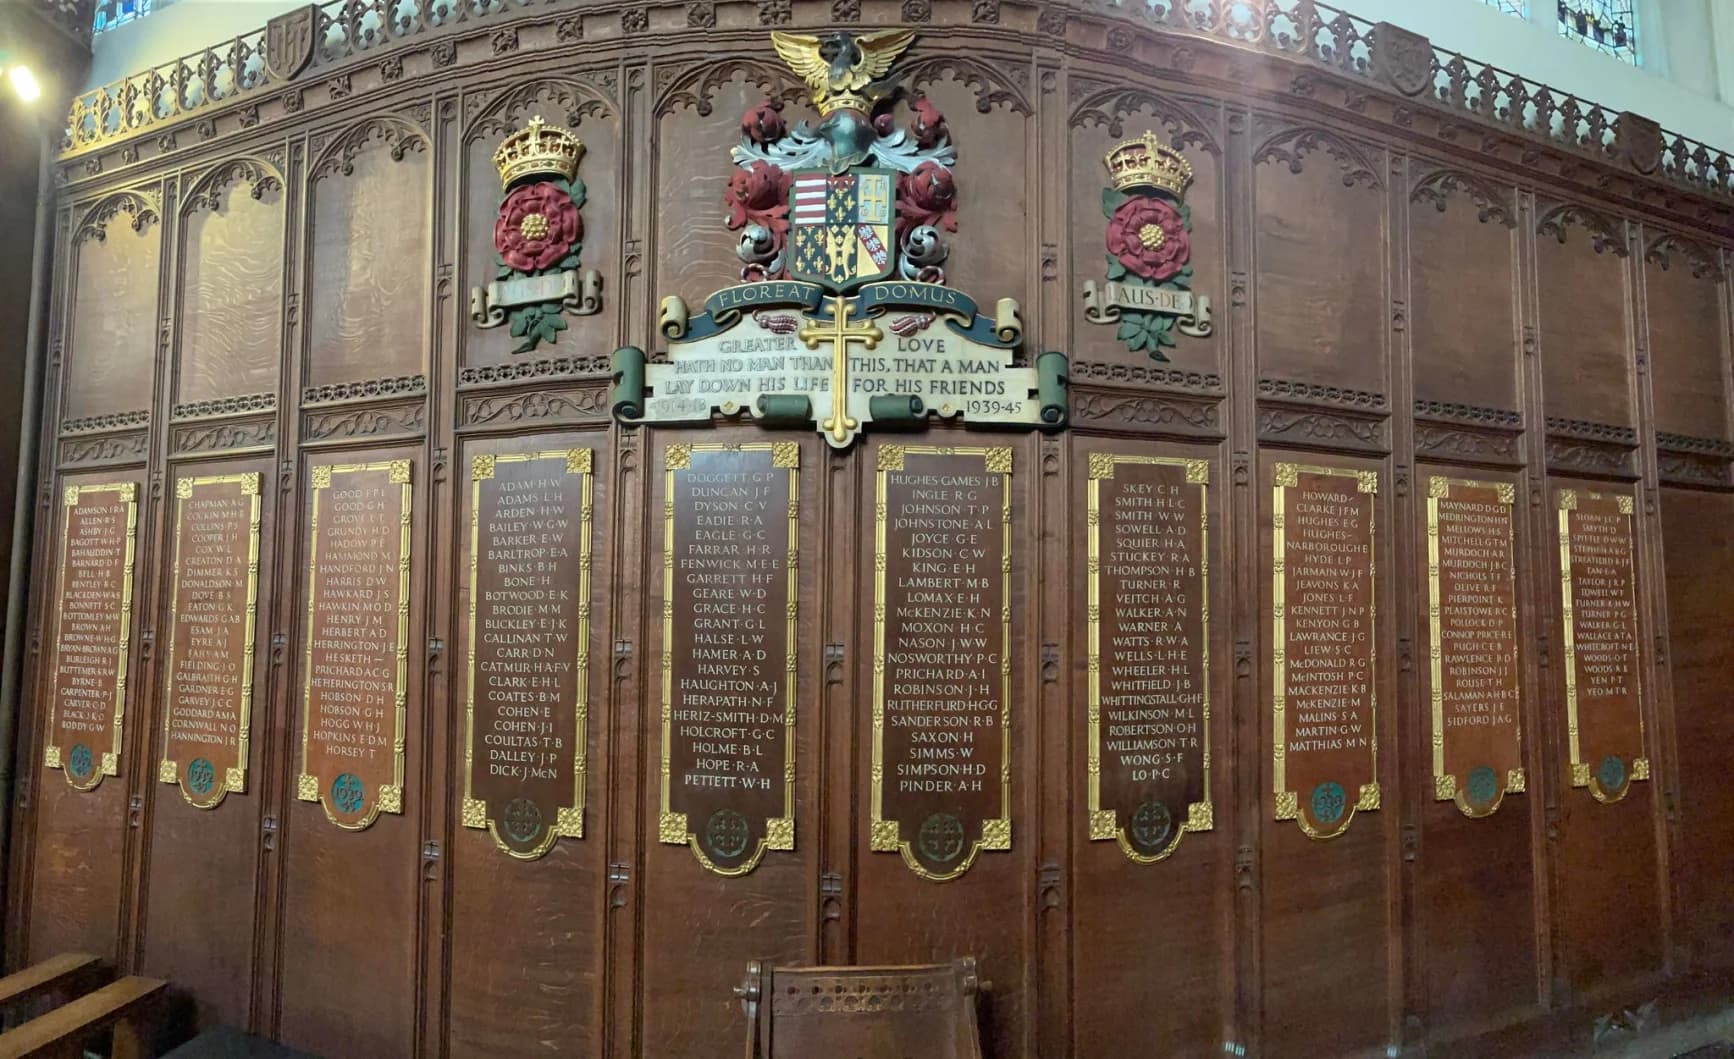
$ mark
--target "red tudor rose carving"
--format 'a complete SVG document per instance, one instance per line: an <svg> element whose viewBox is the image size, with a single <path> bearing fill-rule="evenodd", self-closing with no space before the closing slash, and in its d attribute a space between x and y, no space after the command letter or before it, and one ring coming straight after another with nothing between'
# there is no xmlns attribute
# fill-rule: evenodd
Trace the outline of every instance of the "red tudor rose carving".
<svg viewBox="0 0 1734 1059"><path fill-rule="evenodd" d="M736 170L725 193L725 203L729 210L728 228L733 231L749 223L761 224L776 237L779 249L790 225L787 218L790 174L778 166L765 162L754 162L750 167Z"/></svg>
<svg viewBox="0 0 1734 1059"><path fill-rule="evenodd" d="M899 176L896 209L898 215L897 226L900 234L909 228L923 225L954 232L958 231L956 192L951 170L938 162L922 162L913 173Z"/></svg>
<svg viewBox="0 0 1734 1059"><path fill-rule="evenodd" d="M1138 196L1129 198L1118 207L1109 223L1107 234L1107 248L1132 274L1157 282L1165 280L1179 272L1189 259L1189 235L1179 212L1166 202L1154 197Z"/></svg>
<svg viewBox="0 0 1734 1059"><path fill-rule="evenodd" d="M569 193L552 182L539 182L518 187L510 192L502 206L495 230L495 246L505 264L521 272L533 272L553 267L565 258L582 233L580 214Z"/></svg>

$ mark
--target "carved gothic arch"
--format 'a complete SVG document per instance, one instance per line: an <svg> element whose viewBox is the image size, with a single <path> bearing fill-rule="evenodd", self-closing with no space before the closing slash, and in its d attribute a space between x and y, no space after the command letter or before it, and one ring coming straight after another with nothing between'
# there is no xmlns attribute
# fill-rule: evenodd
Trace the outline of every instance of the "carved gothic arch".
<svg viewBox="0 0 1734 1059"><path fill-rule="evenodd" d="M918 46L913 55L892 72L911 92L940 80L948 72L959 83L973 90L976 97L975 110L982 114L990 114L996 105L1002 105L1013 112L1028 117L1034 112L1027 98L1028 70L1021 64L1012 61L1000 66L972 58L952 55L921 55Z"/></svg>
<svg viewBox="0 0 1734 1059"><path fill-rule="evenodd" d="M1293 126L1283 125L1265 138L1251 156L1254 165L1270 162L1285 164L1291 173L1300 174L1303 170L1303 159L1309 154L1321 151L1333 160L1341 172L1343 185L1350 188L1359 184L1375 190L1382 190L1385 185L1381 172L1382 165L1369 155L1365 147L1329 129L1317 126Z"/></svg>
<svg viewBox="0 0 1734 1059"><path fill-rule="evenodd" d="M486 135L506 135L517 126L510 124L510 116L534 110L551 123L579 128L586 119L606 118L618 119L619 109L611 90L614 71L605 71L597 75L604 83L591 82L583 73L564 76L551 75L516 84L499 91L481 90L465 95L462 140L466 145ZM537 109L538 100L548 101Z"/></svg>
<svg viewBox="0 0 1734 1059"><path fill-rule="evenodd" d="M1675 253L1690 265L1694 279L1712 279L1719 282L1723 277L1723 268L1718 251L1686 236L1670 232L1662 232L1650 241L1644 251L1644 261L1658 265L1665 271L1670 270Z"/></svg>
<svg viewBox="0 0 1734 1059"><path fill-rule="evenodd" d="M1221 158L1221 145L1212 129L1215 123L1206 120L1185 102L1148 88L1115 86L1087 79L1079 84L1085 91L1071 110L1070 126L1081 128L1103 126L1113 138L1124 137L1126 118L1142 117L1142 111L1148 109L1151 121L1168 131L1170 145L1177 149L1196 146L1217 158Z"/></svg>
<svg viewBox="0 0 1734 1059"><path fill-rule="evenodd" d="M1536 231L1538 235L1552 235L1562 244L1566 243L1569 228L1575 225L1590 233L1595 253L1611 251L1621 258L1629 255L1623 232L1623 223L1590 208L1576 204L1562 204L1543 212L1537 223Z"/></svg>
<svg viewBox="0 0 1734 1059"><path fill-rule="evenodd" d="M242 156L226 160L208 169L191 182L181 204L181 215L188 216L200 209L218 210L227 191L236 184L247 183L251 185L251 197L259 200L268 190L282 191L284 179L280 160L254 156Z"/></svg>
<svg viewBox="0 0 1734 1059"><path fill-rule="evenodd" d="M690 107L703 118L712 115L714 95L719 89L735 80L735 74L743 74L746 83L762 89L767 97L776 102L798 101L806 98L808 90L798 79L772 62L755 58L730 56L719 59L699 62L688 66L658 70L654 90L655 102L652 113L658 120L684 107Z"/></svg>
<svg viewBox="0 0 1734 1059"><path fill-rule="evenodd" d="M1455 194L1465 197L1478 208L1477 218L1481 223L1496 222L1509 229L1516 227L1516 213L1512 188L1497 186L1484 178L1464 170L1442 168L1426 172L1416 180L1410 194L1411 203L1433 205L1438 212L1445 212L1448 200Z"/></svg>
<svg viewBox="0 0 1734 1059"><path fill-rule="evenodd" d="M131 215L131 228L141 234L149 224L161 222L160 206L161 200L160 192L145 188L115 191L96 200L80 215L73 229L73 245L78 246L90 238L102 243L106 238L106 228L109 222L121 212Z"/></svg>
<svg viewBox="0 0 1734 1059"><path fill-rule="evenodd" d="M410 152L426 152L431 147L426 132L414 122L404 116L386 114L367 117L332 134L329 140L322 144L317 136L312 143L316 158L309 170L309 181L313 183L333 175L352 176L354 159L363 151L374 145L387 147L394 161L400 161Z"/></svg>

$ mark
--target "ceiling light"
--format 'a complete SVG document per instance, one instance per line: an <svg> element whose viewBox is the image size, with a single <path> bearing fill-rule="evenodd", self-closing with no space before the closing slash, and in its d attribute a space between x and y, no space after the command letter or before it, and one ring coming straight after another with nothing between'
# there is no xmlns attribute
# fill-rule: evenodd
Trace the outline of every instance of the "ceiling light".
<svg viewBox="0 0 1734 1059"><path fill-rule="evenodd" d="M20 65L12 67L9 73L9 79L15 91L21 99L27 102L36 100L41 95L41 89L33 74L28 67Z"/></svg>

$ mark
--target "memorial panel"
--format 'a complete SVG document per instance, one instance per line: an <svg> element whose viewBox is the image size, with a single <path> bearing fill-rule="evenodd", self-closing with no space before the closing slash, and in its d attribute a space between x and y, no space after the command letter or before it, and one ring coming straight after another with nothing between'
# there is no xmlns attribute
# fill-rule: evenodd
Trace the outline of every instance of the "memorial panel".
<svg viewBox="0 0 1734 1059"><path fill-rule="evenodd" d="M794 850L794 810L799 484L799 445L794 442L762 442L731 445L675 442L665 449L662 634L662 730L660 842L689 846L704 868L725 876L752 872L767 850Z"/></svg>
<svg viewBox="0 0 1734 1059"><path fill-rule="evenodd" d="M179 786L185 800L199 809L215 808L229 792L245 793L252 702L260 535L260 476L259 472L177 479L167 685L163 710L163 746L158 779Z"/></svg>
<svg viewBox="0 0 1734 1059"><path fill-rule="evenodd" d="M93 790L105 776L118 775L122 741L135 554L137 484L123 483L66 486L64 491L65 519L56 597L57 615L55 656L44 759L45 766L63 770L68 783L78 790Z"/></svg>
<svg viewBox="0 0 1734 1059"><path fill-rule="evenodd" d="M1561 488L1555 492L1559 531L1562 616L1571 785L1588 788L1598 802L1611 803L1625 798L1632 781L1650 779L1643 718L1634 557L1634 497Z"/></svg>
<svg viewBox="0 0 1734 1059"><path fill-rule="evenodd" d="M543 856L560 837L582 838L586 769L593 480L591 449L576 448L543 452L476 454L471 460L468 707L466 713L464 826L488 830L501 850L525 860Z"/></svg>
<svg viewBox="0 0 1734 1059"><path fill-rule="evenodd" d="M1211 830L1208 561L1208 460L1090 453L1088 477L1088 821L1091 840L1115 840L1129 859L1150 864L1172 854L1184 832Z"/></svg>
<svg viewBox="0 0 1734 1059"><path fill-rule="evenodd" d="M1453 801L1466 816L1481 817L1495 812L1506 794L1525 791L1520 722L1521 680L1514 544L1514 485L1432 476L1427 492L1429 679L1432 728L1432 768L1436 800Z"/></svg>
<svg viewBox="0 0 1734 1059"><path fill-rule="evenodd" d="M412 490L409 459L346 465L318 465L311 468L310 546L302 730L302 767L297 790L300 801L320 801L330 822L350 831L369 827L380 812L401 813L403 799Z"/></svg>
<svg viewBox="0 0 1734 1059"><path fill-rule="evenodd" d="M875 852L899 852L912 871L929 880L949 880L965 873L981 850L1010 850L1010 680L1011 448L886 445L877 454L872 802L870 844Z"/></svg>
<svg viewBox="0 0 1734 1059"><path fill-rule="evenodd" d="M1343 833L1358 810L1378 810L1375 606L1375 502L1378 472L1278 462L1273 469L1273 808L1277 820L1296 819L1307 836L1323 839Z"/></svg>

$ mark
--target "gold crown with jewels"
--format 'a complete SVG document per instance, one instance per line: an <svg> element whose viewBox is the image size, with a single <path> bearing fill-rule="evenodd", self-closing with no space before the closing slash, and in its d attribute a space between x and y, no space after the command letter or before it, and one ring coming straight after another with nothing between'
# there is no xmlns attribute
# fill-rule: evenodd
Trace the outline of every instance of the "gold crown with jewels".
<svg viewBox="0 0 1734 1059"><path fill-rule="evenodd" d="M531 118L526 127L507 136L493 156L494 163L500 174L504 188L524 178L535 176L558 176L568 181L572 180L585 150L583 143L567 128L545 124L539 115Z"/></svg>
<svg viewBox="0 0 1734 1059"><path fill-rule="evenodd" d="M1104 161L1116 189L1123 191L1136 187L1149 187L1180 197L1192 177L1192 167L1183 155L1160 142L1152 132L1146 131L1142 136L1119 143L1106 155Z"/></svg>

